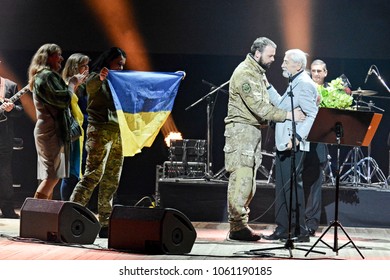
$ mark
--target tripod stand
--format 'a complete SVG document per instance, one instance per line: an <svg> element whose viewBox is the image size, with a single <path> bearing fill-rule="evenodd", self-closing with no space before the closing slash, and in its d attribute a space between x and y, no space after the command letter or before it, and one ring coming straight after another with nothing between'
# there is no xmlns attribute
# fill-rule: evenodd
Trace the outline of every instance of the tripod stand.
<svg viewBox="0 0 390 280"><path fill-rule="evenodd" d="M364 155L360 147L353 147L348 153L343 163L339 169L339 173L341 174L343 170L343 166L350 165L350 169L343 174L340 178L340 181L345 182L351 182L355 187L359 182L360 184L360 178L358 175L358 162L360 162L360 160L364 158Z"/></svg>
<svg viewBox="0 0 390 280"><path fill-rule="evenodd" d="M350 164L351 168L339 178L341 181L347 183L352 183L355 188L358 184L365 185L363 184L371 185L373 177L377 177L378 181L384 184L385 188L389 187L388 186L386 178L379 166L373 157L371 157L371 144L369 144L367 148L367 157L364 157L363 153L360 147L354 147L348 154L345 160L340 169L340 175L342 172L343 167L349 163L347 163L350 157ZM382 108L376 107L372 101L366 102L360 100L356 103L364 103L371 112L373 107L374 108L382 112L384 111Z"/></svg>
<svg viewBox="0 0 390 280"><path fill-rule="evenodd" d="M336 123L335 128L336 137L337 143L337 156L336 161L337 159L336 180L335 203L335 216L334 220L323 233L317 241L313 245L305 255L306 257L318 243L321 242L330 248L338 255L338 251L350 243L351 243L358 252L364 260L364 257L345 230L340 223L338 219L339 192L340 172L339 168L340 146L340 140L343 136L343 129L341 123ZM334 226L334 247L332 247L322 240L323 236ZM347 237L349 241L342 246L338 248L338 232L337 230L338 226L342 230Z"/></svg>
<svg viewBox="0 0 390 280"><path fill-rule="evenodd" d="M333 250L337 255L339 250L351 243L363 259L364 257L354 243L340 223L338 217L340 171L340 167L339 163L340 159L340 144L351 146L367 146L370 144L380 122L382 115L378 113L347 110L343 110L324 108L320 108L314 123L308 137L308 141L332 144L337 143L337 164L336 179L335 202L335 210L334 219L316 242L312 246L305 256L307 256L318 243L321 242ZM331 228L334 228L334 243L333 247L324 242L322 239ZM338 228L340 228L348 238L349 242L340 247L338 245ZM332 136L335 132L336 137Z"/></svg>

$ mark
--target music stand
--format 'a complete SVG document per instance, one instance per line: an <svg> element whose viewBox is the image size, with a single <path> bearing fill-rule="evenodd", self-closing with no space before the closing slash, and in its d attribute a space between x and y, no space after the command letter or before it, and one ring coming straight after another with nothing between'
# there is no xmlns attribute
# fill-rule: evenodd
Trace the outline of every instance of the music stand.
<svg viewBox="0 0 390 280"><path fill-rule="evenodd" d="M351 243L363 259L365 258L342 226L338 219L339 191L340 171L339 169L340 145L353 146L369 146L381 120L382 114L371 112L366 112L350 110L345 110L325 108L320 108L308 137L308 141L330 144L337 144L337 158L335 204L335 208L334 219L310 249L305 255L305 258L320 241L338 254L338 251L347 245ZM325 235L333 226L334 228L334 247L331 246L322 240ZM349 240L350 241L338 248L338 234L337 229L339 226Z"/></svg>

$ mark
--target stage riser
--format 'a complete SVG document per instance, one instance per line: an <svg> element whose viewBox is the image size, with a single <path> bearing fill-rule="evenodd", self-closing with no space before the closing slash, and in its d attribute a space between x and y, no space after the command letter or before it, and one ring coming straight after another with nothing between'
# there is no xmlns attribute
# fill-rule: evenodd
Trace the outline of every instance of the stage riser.
<svg viewBox="0 0 390 280"><path fill-rule="evenodd" d="M227 222L227 182L219 182L197 181L193 182L180 179L176 182L168 181L169 182L159 181L159 189L162 207L174 208L184 213L191 221L218 222ZM364 188L340 187L340 198L338 219L343 226L362 227L373 227L386 228L390 227L390 220L387 215L390 211L390 191L373 188ZM251 214L250 215L251 222L268 223L274 223L274 209L273 204L275 197L275 192L273 184L258 184L255 196L250 205ZM335 187L324 186L322 189L322 207L321 224L325 225L334 220L335 216L334 209L335 191Z"/></svg>

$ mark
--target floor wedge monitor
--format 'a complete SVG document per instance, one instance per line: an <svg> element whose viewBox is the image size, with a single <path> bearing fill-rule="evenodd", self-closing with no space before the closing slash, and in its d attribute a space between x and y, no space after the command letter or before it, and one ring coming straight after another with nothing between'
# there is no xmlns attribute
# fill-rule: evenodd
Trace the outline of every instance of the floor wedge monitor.
<svg viewBox="0 0 390 280"><path fill-rule="evenodd" d="M177 210L169 208L148 208L124 206L115 205L113 209L110 219L109 225L108 248L143 252L153 254L183 254L191 251L197 235L195 230L192 224L184 214Z"/></svg>
<svg viewBox="0 0 390 280"><path fill-rule="evenodd" d="M27 197L21 208L20 227L20 237L27 238L33 238L46 241L55 242L73 243L78 244L93 244L100 230L100 225L94 214L88 209L74 202L28 198Z"/></svg>

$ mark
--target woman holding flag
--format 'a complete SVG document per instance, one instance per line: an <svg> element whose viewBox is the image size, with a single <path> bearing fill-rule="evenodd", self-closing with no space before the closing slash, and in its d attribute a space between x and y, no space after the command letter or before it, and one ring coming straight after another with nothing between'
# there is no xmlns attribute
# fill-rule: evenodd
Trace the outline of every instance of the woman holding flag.
<svg viewBox="0 0 390 280"><path fill-rule="evenodd" d="M118 188L123 164L122 144L117 114L111 92L106 78L110 70L123 70L126 60L126 53L121 49L117 47L113 47L102 53L93 64L90 70L90 74L86 82L86 88L88 96L88 102L87 106L88 120L86 146L87 156L85 170L82 179L78 182L70 198L70 201L77 202L84 206L88 203L95 188L99 185L98 202L98 208L99 220L101 227L99 237L104 238L108 238L108 230L109 218L112 211L112 206L111 202L114 194Z"/></svg>

